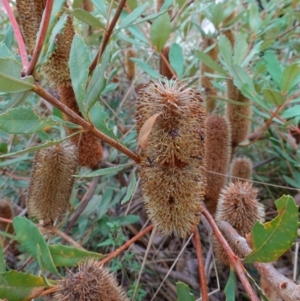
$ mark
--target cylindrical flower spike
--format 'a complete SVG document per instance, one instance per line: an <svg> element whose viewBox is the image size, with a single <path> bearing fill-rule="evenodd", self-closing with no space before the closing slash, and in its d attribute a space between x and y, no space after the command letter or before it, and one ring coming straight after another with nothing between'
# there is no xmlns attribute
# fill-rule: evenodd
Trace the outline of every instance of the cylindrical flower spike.
<svg viewBox="0 0 300 301"><path fill-rule="evenodd" d="M230 166L230 175L232 176L231 180L234 184L237 181L242 181L243 179L248 180L252 180L252 162L249 158L245 157L239 157L235 158L234 158Z"/></svg>
<svg viewBox="0 0 300 301"><path fill-rule="evenodd" d="M135 62L131 61L130 58L135 58L136 56L136 52L133 48L129 48L126 50L125 59L125 64L127 76L129 80L133 80L133 79L135 76L136 71L136 67Z"/></svg>

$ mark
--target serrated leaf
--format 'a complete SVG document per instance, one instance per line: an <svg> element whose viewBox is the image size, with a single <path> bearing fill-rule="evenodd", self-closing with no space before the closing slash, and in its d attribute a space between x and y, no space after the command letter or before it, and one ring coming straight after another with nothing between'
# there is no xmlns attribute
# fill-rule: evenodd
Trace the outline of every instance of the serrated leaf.
<svg viewBox="0 0 300 301"><path fill-rule="evenodd" d="M275 83L280 87L281 84L282 72L280 65L276 56L273 52L269 51L267 51L264 55L264 62L265 60L267 70L270 74Z"/></svg>
<svg viewBox="0 0 300 301"><path fill-rule="evenodd" d="M177 75L179 79L182 79L184 66L184 61L181 47L176 43L174 43L171 47L169 53L168 58L169 56L170 65Z"/></svg>
<svg viewBox="0 0 300 301"><path fill-rule="evenodd" d="M28 301L32 299L31 296L39 292L41 292L48 286L45 282L43 278L31 274L19 272L12 270L8 272L0 273L0 298L6 299L10 301Z"/></svg>
<svg viewBox="0 0 300 301"><path fill-rule="evenodd" d="M54 245L50 245L49 248L54 264L58 267L60 266L69 267L77 265L81 261L88 258L93 258L96 260L101 260L104 256L98 253L97 253L79 249L74 247L61 245L62 244L58 244Z"/></svg>
<svg viewBox="0 0 300 301"><path fill-rule="evenodd" d="M241 65L247 53L248 49L248 45L247 41L248 35L246 34L239 34L237 38L236 37L236 42L234 48L233 62L237 65Z"/></svg>
<svg viewBox="0 0 300 301"><path fill-rule="evenodd" d="M278 106L284 104L285 100L282 94L278 91L270 89L266 89L262 90L263 95L265 99L269 102L274 104Z"/></svg>
<svg viewBox="0 0 300 301"><path fill-rule="evenodd" d="M218 45L220 53L224 61L226 67L230 66L233 62L232 56L233 52L231 44L227 37L225 35L221 35L218 41Z"/></svg>
<svg viewBox="0 0 300 301"><path fill-rule="evenodd" d="M93 177L106 175L111 173L115 173L120 171L124 169L124 168L129 166L132 164L125 164L123 165L118 165L120 166L106 168L100 169L84 175L74 175L74 177L84 178L85 177Z"/></svg>
<svg viewBox="0 0 300 301"><path fill-rule="evenodd" d="M197 300L195 298L190 292L189 286L184 283L180 282L177 282L176 285L177 297L177 301L193 301Z"/></svg>
<svg viewBox="0 0 300 301"><path fill-rule="evenodd" d="M195 53L197 57L198 57L201 62L210 68L225 76L227 76L227 72L216 62L208 55L205 53L199 50L196 50Z"/></svg>
<svg viewBox="0 0 300 301"><path fill-rule="evenodd" d="M245 262L271 262L276 260L291 247L297 237L298 223L298 206L296 206L294 199L290 196L286 196L284 195L275 202L278 212L278 216L271 221L264 224L257 222L252 229L251 234L253 243L252 252L245 258Z"/></svg>
<svg viewBox="0 0 300 301"><path fill-rule="evenodd" d="M92 108L89 113L89 117L95 127L105 134L111 138L115 140L118 140L118 138L113 131L113 129L109 128L108 123L108 116L106 112L104 107L102 106L97 102Z"/></svg>
<svg viewBox="0 0 300 301"><path fill-rule="evenodd" d="M64 122L55 121L50 118L42 118L35 114L32 108L26 107L18 107L7 110L5 113L0 114L0 129L12 134L29 134L45 130L45 129L54 125L63 125Z"/></svg>
<svg viewBox="0 0 300 301"><path fill-rule="evenodd" d="M126 27L135 22L141 16L148 6L148 3L144 3L144 4L136 8L129 14L123 19L122 20L118 28L118 30Z"/></svg>
<svg viewBox="0 0 300 301"><path fill-rule="evenodd" d="M224 290L225 295L226 297L226 301L235 301L235 295L236 285L236 281L235 272L233 268L230 268L230 274L225 287Z"/></svg>
<svg viewBox="0 0 300 301"><path fill-rule="evenodd" d="M171 24L170 17L168 13L165 13L154 20L151 26L151 40L154 47L156 47L157 51L161 51L163 48L169 37L171 30Z"/></svg>
<svg viewBox="0 0 300 301"><path fill-rule="evenodd" d="M136 188L137 183L135 174L133 172L131 179L125 196L121 203L122 204L124 204L129 201L133 194Z"/></svg>
<svg viewBox="0 0 300 301"><path fill-rule="evenodd" d="M101 65L97 65L97 66L93 74L86 92L86 99L85 104L84 102L86 112L89 112L90 110L99 98L100 95L104 88L105 88L106 82L105 72L110 58L110 47L107 47L103 55Z"/></svg>
<svg viewBox="0 0 300 301"><path fill-rule="evenodd" d="M140 68L151 76L152 78L157 79L161 78L161 77L160 73L153 69L150 65L146 63L142 60L135 58L130 58L130 60L136 63L139 67Z"/></svg>
<svg viewBox="0 0 300 301"><path fill-rule="evenodd" d="M251 92L254 92L255 90L252 79L250 77L246 71L241 67L237 65L234 64L229 67L230 74L232 75L234 83L241 91L244 85L247 85Z"/></svg>
<svg viewBox="0 0 300 301"><path fill-rule="evenodd" d="M30 90L33 86L34 80L32 76L21 78L21 69L22 67L20 63L13 58L0 58L0 92L12 93L16 93Z"/></svg>
<svg viewBox="0 0 300 301"><path fill-rule="evenodd" d="M87 11L80 8L75 8L77 9L71 10L65 9L67 12L75 17L79 20L91 26L92 27L105 29L105 26L100 22L98 18L97 18Z"/></svg>
<svg viewBox="0 0 300 301"><path fill-rule="evenodd" d="M84 102L86 94L86 86L89 73L90 57L88 48L82 38L77 35L75 35L72 42L69 61L70 74L73 88L76 98L77 103L81 112L86 119L87 115L84 109Z"/></svg>
<svg viewBox="0 0 300 301"><path fill-rule="evenodd" d="M299 75L300 73L300 67L298 63L295 63L291 65L286 67L283 72L282 76L281 85L281 90L284 92L282 93L287 93L292 89L294 85L298 83L300 79ZM297 82L296 80L297 78Z"/></svg>
<svg viewBox="0 0 300 301"><path fill-rule="evenodd" d="M41 253L41 259L45 268L52 273L57 274L58 273L54 264L46 242L44 238L34 223L24 217L15 217L13 221L13 225L16 233L16 236L18 241L26 251L36 259L38 258L37 245L39 246Z"/></svg>

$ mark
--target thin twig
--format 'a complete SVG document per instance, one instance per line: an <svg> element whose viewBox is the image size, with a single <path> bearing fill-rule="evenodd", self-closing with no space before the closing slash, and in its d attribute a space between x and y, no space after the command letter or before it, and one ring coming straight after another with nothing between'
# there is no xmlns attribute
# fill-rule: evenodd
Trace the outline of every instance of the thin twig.
<svg viewBox="0 0 300 301"><path fill-rule="evenodd" d="M251 286L245 274L244 268L240 260L237 255L234 254L228 243L220 231L216 223L210 213L204 208L202 208L202 213L206 218L212 228L214 234L220 243L227 254L231 265L233 266L243 285L251 301L259 301L259 299L255 293L255 292Z"/></svg>
<svg viewBox="0 0 300 301"><path fill-rule="evenodd" d="M32 90L37 94L46 100L54 106L73 119L75 123L81 126L86 130L89 131L104 142L108 143L110 145L126 155L137 163L140 163L140 158L126 147L120 143L106 135L93 126L95 125L88 122L73 111L64 104L54 97L39 85L33 85Z"/></svg>
<svg viewBox="0 0 300 301"><path fill-rule="evenodd" d="M53 5L54 0L47 0L46 5L43 16L41 28L37 43L36 43L32 58L30 62L28 67L25 72L25 75L31 75L33 72L37 63L40 54L46 37L49 24Z"/></svg>
<svg viewBox="0 0 300 301"><path fill-rule="evenodd" d="M98 63L103 53L112 34L114 28L118 20L124 6L126 2L126 0L120 0L114 16L107 30L104 35L98 52L96 56L90 66L89 71L90 73L94 70Z"/></svg>
<svg viewBox="0 0 300 301"><path fill-rule="evenodd" d="M204 262L203 258L201 241L198 228L196 227L195 231L194 232L193 241L196 251L198 262L198 268L199 276L201 291L201 296L203 301L208 301L208 291L206 277L205 273Z"/></svg>
<svg viewBox="0 0 300 301"><path fill-rule="evenodd" d="M16 39L19 47L21 59L22 60L23 70L24 70L27 68L28 64L28 58L25 45L24 42L19 26L14 16L13 12L11 8L8 0L3 0L3 4L6 10L10 20L11 24L13 28Z"/></svg>
<svg viewBox="0 0 300 301"><path fill-rule="evenodd" d="M149 226L141 231L136 235L128 241L118 249L112 252L104 259L97 263L100 265L103 265L107 263L129 247L135 242L138 240L153 229L154 225L152 224Z"/></svg>

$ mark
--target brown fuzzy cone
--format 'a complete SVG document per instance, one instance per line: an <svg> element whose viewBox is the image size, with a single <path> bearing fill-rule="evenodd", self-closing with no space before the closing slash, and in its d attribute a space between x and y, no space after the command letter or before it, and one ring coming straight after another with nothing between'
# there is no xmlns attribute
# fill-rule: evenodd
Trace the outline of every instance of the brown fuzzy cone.
<svg viewBox="0 0 300 301"><path fill-rule="evenodd" d="M241 157L239 158L234 158L230 166L230 175L232 176L231 180L234 184L237 181L242 181L242 179L248 180L252 180L252 162L249 158L245 157Z"/></svg>
<svg viewBox="0 0 300 301"><path fill-rule="evenodd" d="M217 209L216 216L216 222L225 221L229 223L241 236L245 237L252 229L257 220L263 222L265 217L264 206L257 201L257 190L253 188L251 183L239 181L235 183L230 183L227 187L222 190ZM227 255L217 240L215 236L213 236L213 244L216 257L220 259L223 264L229 265L229 261ZM231 246L235 254L241 256L238 251L234 246Z"/></svg>
<svg viewBox="0 0 300 301"><path fill-rule="evenodd" d="M206 76L205 73L214 73L214 70L202 63L201 65L201 69L200 84L201 86L205 91L206 110L208 113L213 111L214 110L216 105L216 101L214 97L214 96L218 95L216 90L211 82L212 79ZM203 51L209 47L217 43L215 39L207 37L206 36L203 40L202 45L202 49ZM218 49L216 45L215 47L208 51L206 55L209 55L211 59L215 61L215 62L218 61Z"/></svg>
<svg viewBox="0 0 300 301"><path fill-rule="evenodd" d="M77 145L79 157L78 162L79 166L83 166L91 168L97 167L99 163L103 158L103 149L99 139L89 132L83 132L82 134L71 137L72 142ZM70 83L59 87L60 100L77 114L82 116L80 112L78 107L73 89ZM69 135L79 130L77 129L72 129L68 128L67 131ZM66 115L63 117L70 122L75 122L72 118Z"/></svg>
<svg viewBox="0 0 300 301"><path fill-rule="evenodd" d="M164 60L160 57L160 74L165 77L169 79L171 79L173 78L173 74L169 68L168 67ZM162 51L163 56L164 55L168 62L169 62L169 54L170 48L169 46L165 46Z"/></svg>
<svg viewBox="0 0 300 301"><path fill-rule="evenodd" d="M221 189L225 186L226 182L226 174L228 170L230 160L231 144L231 131L229 122L225 118L221 116L214 115L210 115L206 120L206 128L207 132L206 145L206 156L207 178L207 183L205 193L205 203L207 208L213 216L215 213L219 196Z"/></svg>
<svg viewBox="0 0 300 301"><path fill-rule="evenodd" d="M42 19L43 11L45 7L45 0L16 0L16 4L19 17L20 27L24 38L24 42L27 48L28 53L32 55L36 42L37 34L39 30L40 24Z"/></svg>
<svg viewBox="0 0 300 301"><path fill-rule="evenodd" d="M147 146L141 151L141 169L142 191L148 215L161 232L184 237L192 233L200 219L201 202L203 198L205 186L205 138L206 132L204 123L206 115L201 105L201 96L199 92L183 85L176 81L156 82L150 81L141 91L137 100L137 109L136 114L137 128L138 134L147 120L154 115L158 114L147 140Z"/></svg>
<svg viewBox="0 0 300 301"><path fill-rule="evenodd" d="M67 277L60 281L56 291L53 298L58 301L129 301L122 287L118 285L116 278L105 268L95 261L91 259L80 264L78 272L74 274L71 272L68 273Z"/></svg>
<svg viewBox="0 0 300 301"><path fill-rule="evenodd" d="M235 101L241 104L236 104L228 102L226 112L227 117L231 125L232 133L232 146L235 147L240 143L245 140L249 131L250 125L250 119L252 114L252 110L250 102L238 89L234 84L232 80L227 80L227 98Z"/></svg>
<svg viewBox="0 0 300 301"><path fill-rule="evenodd" d="M134 58L136 57L136 53L134 49L133 48L129 48L126 50L125 61L126 64L125 64L127 76L129 80L133 80L133 79L135 76L136 70L136 66L134 62L130 60L130 58Z"/></svg>
<svg viewBox="0 0 300 301"><path fill-rule="evenodd" d="M56 36L56 49L51 55L44 67L46 73L52 82L57 86L64 84L70 83L70 72L68 64L72 41L75 33L71 16L67 16L67 20L65 25L61 33Z"/></svg>
<svg viewBox="0 0 300 301"><path fill-rule="evenodd" d="M35 156L34 161L27 198L27 206L29 215L44 221L44 225L52 224L66 212L69 205L69 201L73 186L74 179L73 175L77 172L78 156L78 152L76 146L68 142L64 142L64 143L37 151Z"/></svg>

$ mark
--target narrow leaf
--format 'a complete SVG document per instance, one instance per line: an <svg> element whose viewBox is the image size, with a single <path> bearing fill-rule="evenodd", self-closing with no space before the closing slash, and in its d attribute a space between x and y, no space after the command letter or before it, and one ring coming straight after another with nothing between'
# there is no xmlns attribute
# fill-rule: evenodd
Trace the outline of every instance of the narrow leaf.
<svg viewBox="0 0 300 301"><path fill-rule="evenodd" d="M275 52L267 51L264 55L264 62L265 60L267 70L270 74L275 83L280 87L281 83L282 73L281 67L275 54L273 53Z"/></svg>
<svg viewBox="0 0 300 301"><path fill-rule="evenodd" d="M282 113L281 117L287 119L291 118L298 117L300 116L300 105L296 105L287 109Z"/></svg>
<svg viewBox="0 0 300 301"><path fill-rule="evenodd" d="M16 60L15 56L14 55L9 49L4 42L0 42L0 58L10 58Z"/></svg>
<svg viewBox="0 0 300 301"><path fill-rule="evenodd" d="M125 165L121 165L114 167L106 168L97 170L87 174L83 175L73 175L76 177L81 177L79 178L88 177L92 177L101 176L112 173L118 172L122 170L126 167L130 166L132 164L123 164Z"/></svg>
<svg viewBox="0 0 300 301"><path fill-rule="evenodd" d="M1 245L0 247L0 273L1 273L6 271L6 267L5 263L3 249Z"/></svg>
<svg viewBox="0 0 300 301"><path fill-rule="evenodd" d="M274 104L278 106L284 104L285 100L282 94L278 91L270 89L266 89L262 90L263 95L265 99L269 102Z"/></svg>
<svg viewBox="0 0 300 301"><path fill-rule="evenodd" d="M10 301L22 301L31 300L33 295L44 290L48 286L42 277L40 277L26 273L19 272L12 270L8 272L0 273L0 299L6 299Z"/></svg>
<svg viewBox="0 0 300 301"><path fill-rule="evenodd" d="M183 74L184 64L183 56L181 47L176 43L174 43L170 49L169 53L169 57L170 65L177 75L179 79L182 79Z"/></svg>
<svg viewBox="0 0 300 301"><path fill-rule="evenodd" d="M124 28L133 23L137 21L137 19L141 16L148 6L148 3L144 3L144 4L136 8L122 20L118 28L119 29L120 29Z"/></svg>
<svg viewBox="0 0 300 301"><path fill-rule="evenodd" d="M153 69L150 65L146 63L142 60L135 58L130 58L130 60L134 62L144 71L149 74L152 78L156 79L161 78L161 77L160 73Z"/></svg>
<svg viewBox="0 0 300 301"><path fill-rule="evenodd" d="M24 217L15 217L13 221L13 225L16 232L17 239L24 249L36 259L38 258L37 249L37 245L39 246L41 253L41 257L43 264L47 270L55 274L59 274L58 273L54 264L50 253L48 247L44 238L36 226L31 221Z"/></svg>
<svg viewBox="0 0 300 301"><path fill-rule="evenodd" d="M99 19L94 16L90 13L80 8L77 8L73 10L69 10L65 9L68 13L74 16L79 20L91 26L92 27L105 29L105 27L99 20Z"/></svg>
<svg viewBox="0 0 300 301"><path fill-rule="evenodd" d="M298 79L297 82L299 82L300 76L299 78L300 71L300 67L298 63L295 63L291 65L286 67L283 72L282 76L281 85L281 89L283 92L284 93L288 93L293 87L296 83L295 84L296 79Z"/></svg>
<svg viewBox="0 0 300 301"><path fill-rule="evenodd" d="M278 212L278 216L271 221L264 224L257 222L254 226L251 233L253 244L253 250L245 259L246 262L271 262L276 260L291 247L297 237L298 223L298 206L296 206L294 199L290 196L284 195L275 202Z"/></svg>
<svg viewBox="0 0 300 301"><path fill-rule="evenodd" d="M129 201L133 194L136 188L136 185L137 183L135 174L133 173L128 187L127 192L124 198L121 203L122 204L124 204Z"/></svg>
<svg viewBox="0 0 300 301"><path fill-rule="evenodd" d="M220 53L224 61L224 62L227 67L231 65L233 63L232 54L232 47L230 42L226 36L225 35L221 35L218 41L218 45Z"/></svg>
<svg viewBox="0 0 300 301"><path fill-rule="evenodd" d="M171 30L171 26L170 17L168 13L165 13L154 20L151 26L151 41L158 51L161 51L169 37Z"/></svg>
<svg viewBox="0 0 300 301"><path fill-rule="evenodd" d="M233 60L234 64L239 65L241 65L247 53L248 48L248 44L247 41L248 35L246 34L240 34L236 39L236 43L235 43Z"/></svg>
<svg viewBox="0 0 300 301"><path fill-rule="evenodd" d="M230 268L230 274L225 287L224 292L226 297L226 301L235 301L235 295L236 285L236 281L235 272L233 268Z"/></svg>
<svg viewBox="0 0 300 301"><path fill-rule="evenodd" d="M177 300L180 301L194 301L196 300L194 296L190 293L190 290L187 284L181 282L177 282L176 284L177 296Z"/></svg>

